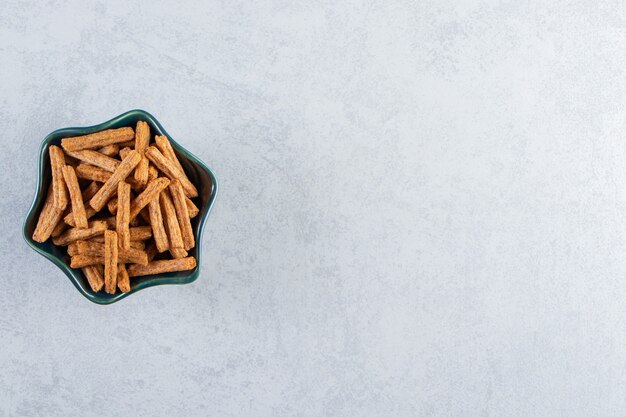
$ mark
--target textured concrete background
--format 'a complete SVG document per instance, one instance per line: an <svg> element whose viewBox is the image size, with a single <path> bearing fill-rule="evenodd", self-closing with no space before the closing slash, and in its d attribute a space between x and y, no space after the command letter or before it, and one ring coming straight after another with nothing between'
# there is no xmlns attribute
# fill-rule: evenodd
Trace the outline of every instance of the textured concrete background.
<svg viewBox="0 0 626 417"><path fill-rule="evenodd" d="M625 127L626 10L621 2L553 2L549 7L522 1L400 1L296 2L276 1L131 4L125 1L75 2L3 2L0 17L0 165L2 172L0 212L2 267L0 286L0 416L11 416L623 416L626 411L626 159ZM45 135L58 127L95 124L137 106L152 112L175 138L214 168L222 189L206 229L202 276L190 286L152 288L107 308L85 300L52 264L26 247L19 232L34 193L37 148Z"/></svg>

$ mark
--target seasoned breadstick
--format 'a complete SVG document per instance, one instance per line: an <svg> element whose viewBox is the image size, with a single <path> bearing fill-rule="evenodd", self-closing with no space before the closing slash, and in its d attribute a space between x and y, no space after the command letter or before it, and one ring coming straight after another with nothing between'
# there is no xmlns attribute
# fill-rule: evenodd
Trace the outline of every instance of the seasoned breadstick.
<svg viewBox="0 0 626 417"><path fill-rule="evenodd" d="M124 127L116 129L110 129L83 136L65 138L60 142L64 150L69 151L98 148L112 144L128 141L134 137L134 130L130 127Z"/></svg>
<svg viewBox="0 0 626 417"><path fill-rule="evenodd" d="M152 237L152 231L150 226L138 226L136 227L132 227L128 230L130 230L130 235L131 241L137 241L146 240Z"/></svg>
<svg viewBox="0 0 626 417"><path fill-rule="evenodd" d="M100 187L98 182L93 181L89 185L82 193L82 198L83 202L87 201L93 197ZM71 226L75 226L74 219L72 212L70 211L64 218L64 223ZM87 219L89 219L95 215L96 211L90 207L86 207L85 210ZM56 230L56 228L52 236L59 236L54 234Z"/></svg>
<svg viewBox="0 0 626 417"><path fill-rule="evenodd" d="M70 264L70 268L81 268L92 265L104 264L104 257L100 256L94 256L78 254L71 257Z"/></svg>
<svg viewBox="0 0 626 417"><path fill-rule="evenodd" d="M75 241L88 239L94 236L98 235L103 234L107 227L106 222L102 221L93 221L88 224L89 228L71 228L69 229L59 236L52 239L53 243L58 246L65 246Z"/></svg>
<svg viewBox="0 0 626 417"><path fill-rule="evenodd" d="M180 180L186 195L191 198L198 196L198 192L196 188L189 180L183 171L180 171L174 163L165 157L161 153L156 147L150 146L145 152L148 159L161 171L172 180L177 178Z"/></svg>
<svg viewBox="0 0 626 417"><path fill-rule="evenodd" d="M130 277L134 277L164 273L190 270L196 267L196 261L194 257L186 257L180 259L164 260L152 261L147 266L143 266L134 264L128 267L128 272Z"/></svg>
<svg viewBox="0 0 626 417"><path fill-rule="evenodd" d="M170 182L167 178L157 178L151 182L147 184L145 190L137 196L131 204L130 209L130 219L135 218L144 207L148 205L151 200L158 197L158 194L168 186Z"/></svg>
<svg viewBox="0 0 626 417"><path fill-rule="evenodd" d="M148 147L150 139L150 129L148 124L144 121L138 121L135 130L135 150L139 152L142 158L140 162L135 169L134 178L137 183L140 187L144 186L147 182L148 176L148 168L149 162L144 155L144 150Z"/></svg>
<svg viewBox="0 0 626 417"><path fill-rule="evenodd" d="M77 247L77 242L81 242L83 241L76 241L76 242L70 243L67 247L67 251L68 255L73 256L79 254L78 245Z"/></svg>
<svg viewBox="0 0 626 417"><path fill-rule="evenodd" d="M169 245L169 250L174 258L181 258L187 256L187 253L184 249L184 243L182 239L179 223L176 214L175 209L168 191L166 190L160 193L160 201L166 228L168 233Z"/></svg>
<svg viewBox="0 0 626 417"><path fill-rule="evenodd" d="M144 265L148 263L147 253L143 250L130 247L126 249L120 247L118 250L118 257L120 262L136 263ZM78 254L92 256L104 256L105 247L103 243L93 241L77 241L73 252L77 252Z"/></svg>
<svg viewBox="0 0 626 417"><path fill-rule="evenodd" d="M91 288L95 293L101 290L104 284L102 274L98 267L94 265L90 265L82 268L83 273L87 279L88 282Z"/></svg>
<svg viewBox="0 0 626 417"><path fill-rule="evenodd" d="M104 233L105 244L104 242L104 270L105 292L111 294L115 293L116 289L118 270L118 240L116 231L107 230Z"/></svg>
<svg viewBox="0 0 626 417"><path fill-rule="evenodd" d="M173 149L169 140L166 136L162 136L156 135L155 138L156 145L163 155L172 162L179 170L184 176L184 170Z"/></svg>
<svg viewBox="0 0 626 417"><path fill-rule="evenodd" d="M161 209L160 205L159 198L156 198L149 202L149 207L150 221L155 243L155 246L159 253L166 251L169 247L168 239L163 222Z"/></svg>
<svg viewBox="0 0 626 417"><path fill-rule="evenodd" d="M73 167L66 165L62 170L64 179L68 189L70 197L73 217L76 227L81 228L88 228L88 222L80 188L79 186L77 177Z"/></svg>
<svg viewBox="0 0 626 417"><path fill-rule="evenodd" d="M76 173L78 178L80 178L98 182L103 183L110 179L112 173L103 169L92 165L80 163L76 168Z"/></svg>
<svg viewBox="0 0 626 417"><path fill-rule="evenodd" d="M62 170L65 165L65 161L63 151L58 146L52 145L49 148L49 153L51 165L53 194L55 207L61 210L65 209L68 203L68 198L67 191L63 175Z"/></svg>
<svg viewBox="0 0 626 417"><path fill-rule="evenodd" d="M145 251L147 255L148 260L150 263L159 252L154 242L152 242L146 247Z"/></svg>
<svg viewBox="0 0 626 417"><path fill-rule="evenodd" d="M148 182L152 181L153 180L158 177L159 173L158 169L151 164L149 164L148 171Z"/></svg>
<svg viewBox="0 0 626 417"><path fill-rule="evenodd" d="M119 154L119 148L118 144L111 144L98 149L98 153L99 152L107 156L112 157Z"/></svg>
<svg viewBox="0 0 626 417"><path fill-rule="evenodd" d="M143 250L145 248L145 244L144 241L133 241L131 240L130 244L130 248L135 249ZM86 240L87 242L104 243L104 239L103 236L96 236L88 240Z"/></svg>
<svg viewBox="0 0 626 417"><path fill-rule="evenodd" d="M53 188L51 185L48 190L46 199L43 207L40 213L37 224L32 236L32 239L37 242L42 243L47 240L55 229L61 218L63 213L63 209L59 209L54 206Z"/></svg>
<svg viewBox="0 0 626 417"><path fill-rule="evenodd" d="M118 202L116 220L116 229L119 239L119 244L121 248L130 248L130 234L129 230L130 210L130 185L123 181L118 184Z"/></svg>
<svg viewBox="0 0 626 417"><path fill-rule="evenodd" d="M126 158L126 157L132 150L132 148L128 147L122 147L124 148L120 148L120 150L119 154L122 160Z"/></svg>
<svg viewBox="0 0 626 417"><path fill-rule="evenodd" d="M192 200L185 196L185 201L188 209L189 215L190 218L194 218L198 215L199 211L198 207L194 204Z"/></svg>
<svg viewBox="0 0 626 417"><path fill-rule="evenodd" d="M128 273L126 267L124 263L119 263L118 266L117 287L123 292L130 292L131 288L130 287L130 282Z"/></svg>
<svg viewBox="0 0 626 417"><path fill-rule="evenodd" d="M137 152L133 150L127 156L100 189L90 201L90 205L97 211L100 211L117 188L117 184L121 181L123 181L136 166L141 158L141 156Z"/></svg>
<svg viewBox="0 0 626 417"><path fill-rule="evenodd" d="M195 239L194 237L184 193L180 180L176 179L169 184L169 190L174 204L183 242L183 249L188 250L195 246Z"/></svg>
<svg viewBox="0 0 626 417"><path fill-rule="evenodd" d="M135 142L134 137L133 139L125 142L119 143L120 153L123 148L128 148L133 149L135 145Z"/></svg>
<svg viewBox="0 0 626 417"><path fill-rule="evenodd" d="M81 150L79 151L66 151L66 154L72 157L84 162L103 169L109 172L113 172L120 165L120 161L105 155L97 151L91 150Z"/></svg>

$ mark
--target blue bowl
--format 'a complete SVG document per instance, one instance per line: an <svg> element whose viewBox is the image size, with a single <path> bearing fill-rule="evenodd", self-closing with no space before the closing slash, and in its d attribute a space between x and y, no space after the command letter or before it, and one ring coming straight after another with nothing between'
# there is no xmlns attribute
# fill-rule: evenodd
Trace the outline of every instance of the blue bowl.
<svg viewBox="0 0 626 417"><path fill-rule="evenodd" d="M187 284L196 280L200 272L202 237L203 229L216 197L218 185L215 175L204 163L177 143L153 116L145 111L136 109L129 111L101 124L88 127L75 127L59 129L46 136L40 147L37 190L23 226L23 236L28 245L37 252L50 260L63 271L79 292L92 302L100 304L111 304L148 287L167 284ZM129 126L134 128L138 120L144 120L150 125L151 135L160 134L168 137L188 177L197 186L200 202L194 199L199 209L198 215L192 219L192 226L197 245L188 252L197 259L197 266L192 270L131 278L131 291L127 293L108 294L103 292L93 292L80 269L69 268L69 257L66 252L66 247L59 247L52 244L50 239L43 243L35 242L32 237L41 210L44 204L46 193L51 181L51 170L48 149L50 145L60 145L61 138L84 135L107 129Z"/></svg>

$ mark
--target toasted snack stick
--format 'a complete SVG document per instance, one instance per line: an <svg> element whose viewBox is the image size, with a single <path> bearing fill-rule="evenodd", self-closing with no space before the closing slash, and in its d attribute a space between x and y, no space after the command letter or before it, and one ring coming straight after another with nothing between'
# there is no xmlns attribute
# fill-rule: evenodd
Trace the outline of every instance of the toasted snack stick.
<svg viewBox="0 0 626 417"><path fill-rule="evenodd" d="M148 176L148 170L149 162L144 155L144 152L149 145L150 137L150 129L148 124L144 121L138 121L135 130L135 150L139 152L142 157L140 162L135 169L134 178L137 183L140 187L144 186L147 182Z"/></svg>
<svg viewBox="0 0 626 417"><path fill-rule="evenodd" d="M130 230L130 235L131 241L137 241L146 240L152 237L152 231L150 226L139 226L135 227L131 227Z"/></svg>
<svg viewBox="0 0 626 417"><path fill-rule="evenodd" d="M174 163L165 157L161 153L156 147L150 146L145 152L148 159L161 171L172 180L177 178L180 180L186 195L191 198L198 196L198 192L196 188L185 175L184 171L180 171Z"/></svg>
<svg viewBox="0 0 626 417"><path fill-rule="evenodd" d="M118 144L121 152L122 149L125 148L133 149L135 145L135 142L134 137L133 139L128 141L124 142Z"/></svg>
<svg viewBox="0 0 626 417"><path fill-rule="evenodd" d="M80 188L79 186L77 177L73 167L66 165L62 170L64 179L69 191L73 217L76 227L81 228L88 228L88 222Z"/></svg>
<svg viewBox="0 0 626 417"><path fill-rule="evenodd" d="M144 241L133 241L131 240L130 244L130 248L142 250L145 249L145 245ZM87 242L104 243L104 239L103 236L96 236L88 240L86 240Z"/></svg>
<svg viewBox="0 0 626 417"><path fill-rule="evenodd" d="M140 161L141 157L136 151L131 151L109 178L90 201L90 205L97 211L101 210L111 196L116 190L119 182L124 180Z"/></svg>
<svg viewBox="0 0 626 417"><path fill-rule="evenodd" d="M144 207L148 205L151 200L158 197L159 193L163 190L169 185L170 181L166 178L157 178L151 182L147 184L145 190L137 196L131 204L130 209L130 219L135 218Z"/></svg>
<svg viewBox="0 0 626 417"><path fill-rule="evenodd" d="M171 194L180 228L184 247L185 250L189 250L195 246L195 240L192 229L188 210L183 189L179 179L173 180L169 186L169 190Z"/></svg>
<svg viewBox="0 0 626 417"><path fill-rule="evenodd" d="M93 197L100 187L98 182L93 181L90 184L82 193L82 198L83 202L87 201ZM75 226L73 213L71 211L65 215L64 219L64 223L71 226ZM87 219L89 219L95 215L96 211L90 207L86 207L85 210ZM57 236L59 235L54 235L54 231L52 236Z"/></svg>
<svg viewBox="0 0 626 417"><path fill-rule="evenodd" d="M123 181L118 184L118 202L116 220L116 229L119 239L119 244L121 248L130 248L130 233L129 229L130 213L130 185Z"/></svg>
<svg viewBox="0 0 626 417"><path fill-rule="evenodd" d="M184 170L173 149L169 140L166 136L161 136L157 135L155 138L156 145L163 155L168 159L173 162L176 167L184 174Z"/></svg>
<svg viewBox="0 0 626 417"><path fill-rule="evenodd" d="M58 146L52 145L49 148L49 153L51 165L53 194L55 207L61 210L65 209L68 203L68 196L62 170L65 165L65 161L63 151Z"/></svg>
<svg viewBox="0 0 626 417"><path fill-rule="evenodd" d="M106 222L102 221L94 221L89 223L89 228L73 228L69 229L59 236L54 238L52 240L55 245L60 246L65 246L75 241L88 239L94 236L98 235L103 234L107 227Z"/></svg>
<svg viewBox="0 0 626 417"><path fill-rule="evenodd" d="M194 218L198 215L199 211L198 207L194 204L192 200L185 196L185 201L188 209L189 215L190 218Z"/></svg>
<svg viewBox="0 0 626 417"><path fill-rule="evenodd" d="M79 254L71 257L70 264L70 268L82 268L87 266L94 265L104 264L105 260L103 256L94 256Z"/></svg>
<svg viewBox="0 0 626 417"><path fill-rule="evenodd" d="M111 144L98 149L98 152L102 153L102 154L107 156L112 157L119 154L119 148L118 144Z"/></svg>
<svg viewBox="0 0 626 417"><path fill-rule="evenodd" d="M55 229L61 218L63 213L63 209L59 209L54 206L53 188L51 185L48 190L47 196L39 216L37 224L32 236L32 239L37 242L42 243L48 239Z"/></svg>
<svg viewBox="0 0 626 417"><path fill-rule="evenodd" d="M158 177L159 173L158 169L151 164L149 164L148 171L148 182L152 181L153 180Z"/></svg>
<svg viewBox="0 0 626 417"><path fill-rule="evenodd" d="M119 247L118 252L119 262L135 263L144 265L148 263L147 253L143 250L130 247L131 248L126 249ZM103 243L93 241L77 241L74 249L78 254L92 256L104 256L105 247Z"/></svg>
<svg viewBox="0 0 626 417"><path fill-rule="evenodd" d="M117 205L118 201L117 197L112 197L107 203L107 207L109 211L112 215L116 215L117 213ZM119 189L118 187L118 191L119 193ZM119 188L119 183L118 186Z"/></svg>
<svg viewBox="0 0 626 417"><path fill-rule="evenodd" d="M116 289L118 270L118 240L117 233L114 231L108 230L104 232L104 272L105 292L111 294L115 293Z"/></svg>
<svg viewBox="0 0 626 417"><path fill-rule="evenodd" d="M176 214L175 209L168 191L163 191L160 195L160 202L167 232L169 241L169 250L174 258L180 258L186 256L186 252L184 249L184 242L183 242L179 224Z"/></svg>
<svg viewBox="0 0 626 417"><path fill-rule="evenodd" d="M148 261L151 262L158 253L159 253L156 244L153 242L152 242L146 247L145 251L147 255Z"/></svg>
<svg viewBox="0 0 626 417"><path fill-rule="evenodd" d="M128 272L130 277L134 277L164 273L190 270L196 267L196 261L194 257L186 257L186 258L167 260L152 261L147 266L143 266L134 264L128 267Z"/></svg>
<svg viewBox="0 0 626 417"><path fill-rule="evenodd" d="M105 155L97 151L91 150L82 150L78 151L66 151L66 154L81 161L85 162L94 166L99 167L109 172L113 172L120 165L120 161Z"/></svg>
<svg viewBox="0 0 626 417"><path fill-rule="evenodd" d="M132 150L132 148L128 147L123 147L122 149L121 147L119 154L122 160L126 158L126 157Z"/></svg>
<svg viewBox="0 0 626 417"><path fill-rule="evenodd" d="M96 265L91 265L82 268L83 273L87 279L88 282L91 288L95 293L101 290L104 284L103 279L102 273Z"/></svg>
<svg viewBox="0 0 626 417"><path fill-rule="evenodd" d="M117 287L123 292L130 292L131 288L130 287L130 282L128 273L126 267L124 263L119 263L118 266Z"/></svg>
<svg viewBox="0 0 626 417"><path fill-rule="evenodd" d="M64 150L69 151L98 148L112 144L128 141L134 137L134 130L130 127L123 127L116 129L110 129L87 135L62 139L61 144Z"/></svg>
<svg viewBox="0 0 626 417"><path fill-rule="evenodd" d="M168 239L163 222L162 215L159 198L156 198L149 202L149 207L150 221L155 243L155 247L159 253L166 251L169 247Z"/></svg>
<svg viewBox="0 0 626 417"><path fill-rule="evenodd" d="M79 241L71 243L67 246L67 251L68 255L73 256L79 254L78 245L77 247L77 242L81 242L82 241Z"/></svg>
<svg viewBox="0 0 626 417"><path fill-rule="evenodd" d="M103 169L92 165L86 164L79 164L76 168L76 173L78 178L80 178L98 182L103 183L107 181L111 178L112 173Z"/></svg>

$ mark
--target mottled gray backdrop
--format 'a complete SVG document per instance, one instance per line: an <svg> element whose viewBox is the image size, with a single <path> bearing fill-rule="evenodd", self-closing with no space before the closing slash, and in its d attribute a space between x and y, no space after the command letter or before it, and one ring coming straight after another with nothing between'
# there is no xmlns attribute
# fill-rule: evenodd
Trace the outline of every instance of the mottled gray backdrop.
<svg viewBox="0 0 626 417"><path fill-rule="evenodd" d="M0 17L0 231L1 268L0 295L0 416L609 416L626 414L626 8L623 2L431 1L167 1L31 2L2 1ZM35 191L37 148L45 135L56 128L99 123L134 107L153 112L173 137L214 168L222 187L204 237L202 275L190 286L152 288L106 308L83 299L57 268L23 244L20 228Z"/></svg>

